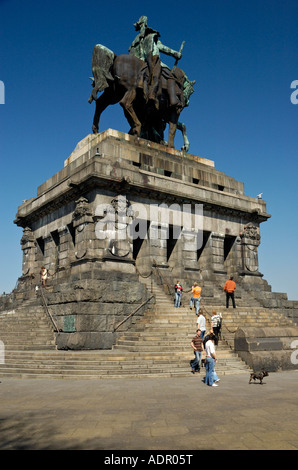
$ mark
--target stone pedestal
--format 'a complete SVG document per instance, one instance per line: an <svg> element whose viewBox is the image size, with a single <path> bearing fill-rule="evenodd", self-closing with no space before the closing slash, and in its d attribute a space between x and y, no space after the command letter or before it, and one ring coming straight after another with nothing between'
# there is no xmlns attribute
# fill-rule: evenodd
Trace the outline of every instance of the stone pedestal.
<svg viewBox="0 0 298 470"><path fill-rule="evenodd" d="M257 251L260 240L258 236L260 223L268 219L265 201L245 196L243 184L215 169L214 162L198 156L189 154L112 130L108 130L100 134L86 136L65 161L64 168L38 188L37 195L19 207L15 223L25 229L22 240L23 258L23 283L30 276L38 280L41 265L49 270L49 285L52 291L49 299L62 331L59 344L68 347L110 347L114 339L113 327L149 296L139 279L140 274L149 275L155 264L172 283L179 279L189 286L197 279L216 279L231 274L241 275L243 280L259 274ZM98 295L97 289L105 292L109 290L113 289L108 301ZM93 290L87 289L85 282L93 283ZM86 311L88 303L92 308L92 315ZM83 300L77 293L84 293Z"/></svg>

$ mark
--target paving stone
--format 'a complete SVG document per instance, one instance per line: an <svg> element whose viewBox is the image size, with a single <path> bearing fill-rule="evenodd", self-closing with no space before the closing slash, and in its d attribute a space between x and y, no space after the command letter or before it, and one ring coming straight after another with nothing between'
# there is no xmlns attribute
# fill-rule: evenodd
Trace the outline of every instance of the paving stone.
<svg viewBox="0 0 298 470"><path fill-rule="evenodd" d="M297 371L271 373L263 386L250 386L246 376L227 376L222 379L218 388L212 388L188 378L119 379L107 380L75 380L59 381L51 379L2 379L0 385L0 449L58 449L119 450L192 450L196 456L197 450L298 450Z"/></svg>

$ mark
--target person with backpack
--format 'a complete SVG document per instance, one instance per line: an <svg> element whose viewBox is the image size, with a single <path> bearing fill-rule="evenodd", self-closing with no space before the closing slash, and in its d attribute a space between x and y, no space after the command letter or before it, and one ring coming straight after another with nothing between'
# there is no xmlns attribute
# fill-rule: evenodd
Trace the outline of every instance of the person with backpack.
<svg viewBox="0 0 298 470"><path fill-rule="evenodd" d="M201 330L201 336L203 340L206 330L206 320L203 314L203 313L202 309L199 309L197 323L197 328Z"/></svg>

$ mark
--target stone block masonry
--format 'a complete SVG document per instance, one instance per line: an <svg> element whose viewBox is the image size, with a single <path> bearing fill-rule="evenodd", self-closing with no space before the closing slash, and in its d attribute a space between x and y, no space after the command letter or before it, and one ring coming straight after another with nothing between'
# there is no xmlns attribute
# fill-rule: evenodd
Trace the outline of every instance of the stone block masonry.
<svg viewBox="0 0 298 470"><path fill-rule="evenodd" d="M236 333L235 338L235 349L240 357L255 371L266 370L266 371L297 370L297 354L298 336L298 327L293 325L286 327L282 326L276 327L259 328L253 327L239 328Z"/></svg>
<svg viewBox="0 0 298 470"><path fill-rule="evenodd" d="M19 206L15 223L24 229L21 244L23 252L22 274L19 279L18 291L22 293L39 280L41 266L45 266L50 274L47 298L62 331L59 337L58 348L110 348L115 340L114 325L128 314L147 299L150 294L139 280L152 272L153 266L157 266L173 282L180 278L189 288L194 280L207 281L222 284L228 275L233 275L250 288L257 287L258 292L267 286L259 271L258 250L260 242L260 224L268 219L265 201L246 196L243 184L215 169L213 161L173 149L109 129L101 134L89 135L79 143L74 151L65 161L64 168L38 188L37 195ZM196 225L197 207L203 208L198 217L200 224ZM186 207L189 223L182 216Z"/></svg>

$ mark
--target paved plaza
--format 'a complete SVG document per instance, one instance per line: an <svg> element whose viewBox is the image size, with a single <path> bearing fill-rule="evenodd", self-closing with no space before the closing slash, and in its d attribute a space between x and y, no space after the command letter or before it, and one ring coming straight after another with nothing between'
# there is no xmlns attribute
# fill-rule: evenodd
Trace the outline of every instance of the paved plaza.
<svg viewBox="0 0 298 470"><path fill-rule="evenodd" d="M202 376L198 374L185 378L114 379L106 380L14 379L0 378L0 449L19 450L23 449L44 450L175 450L180 451L189 450L298 450L298 371L271 373L262 384L248 384L249 374L222 376L218 387L208 387L202 383Z"/></svg>

